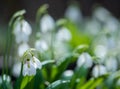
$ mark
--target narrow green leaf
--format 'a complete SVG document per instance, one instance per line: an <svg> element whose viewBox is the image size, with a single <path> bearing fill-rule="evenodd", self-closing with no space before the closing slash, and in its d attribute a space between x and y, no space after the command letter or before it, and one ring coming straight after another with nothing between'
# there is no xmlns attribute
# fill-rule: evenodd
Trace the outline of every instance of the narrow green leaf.
<svg viewBox="0 0 120 89"><path fill-rule="evenodd" d="M67 89L64 87L66 87L69 82L70 81L58 80L49 85L46 89L63 89L61 88Z"/></svg>
<svg viewBox="0 0 120 89"><path fill-rule="evenodd" d="M27 84L31 82L31 80L35 77L33 76L25 76L22 81L21 84L20 89L24 89L27 85Z"/></svg>

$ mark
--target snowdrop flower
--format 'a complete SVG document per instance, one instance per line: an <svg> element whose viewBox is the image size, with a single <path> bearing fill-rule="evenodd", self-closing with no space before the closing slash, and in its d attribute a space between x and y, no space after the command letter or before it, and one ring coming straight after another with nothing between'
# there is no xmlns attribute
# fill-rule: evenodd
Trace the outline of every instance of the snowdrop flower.
<svg viewBox="0 0 120 89"><path fill-rule="evenodd" d="M91 31L89 33L93 35L98 35L98 33L101 29L101 25L97 20L93 19L89 19L85 22L85 26L86 32Z"/></svg>
<svg viewBox="0 0 120 89"><path fill-rule="evenodd" d="M102 65L95 65L95 66L92 71L92 75L95 77L98 77L107 73L106 67Z"/></svg>
<svg viewBox="0 0 120 89"><path fill-rule="evenodd" d="M36 74L36 69L41 69L42 68L42 64L39 60L39 59L36 58L36 57L29 54L28 54L26 58L28 58L24 60L23 67L23 73L22 71L23 75L23 76L27 76L25 75L31 76Z"/></svg>
<svg viewBox="0 0 120 89"><path fill-rule="evenodd" d="M74 74L73 70L66 70L65 72L64 70L63 76L70 77Z"/></svg>
<svg viewBox="0 0 120 89"><path fill-rule="evenodd" d="M21 57L26 50L29 49L29 45L27 43L23 43L19 45L18 50L18 55Z"/></svg>
<svg viewBox="0 0 120 89"><path fill-rule="evenodd" d="M19 61L17 64L16 62L13 66L12 72L13 76L18 77L19 77L21 69L21 63Z"/></svg>
<svg viewBox="0 0 120 89"><path fill-rule="evenodd" d="M66 17L72 21L76 23L80 23L79 22L77 22L82 20L82 15L79 8L76 6L74 5L70 5L72 6L69 6L65 14Z"/></svg>
<svg viewBox="0 0 120 89"><path fill-rule="evenodd" d="M107 30L108 30L109 34L110 33L116 32L119 28L119 21L113 17L112 17L108 19L105 24L104 28Z"/></svg>
<svg viewBox="0 0 120 89"><path fill-rule="evenodd" d="M22 42L28 42L29 38L29 36L32 32L32 31L31 27L27 21L23 20L19 21L16 21L15 25L14 23L14 28L13 33L15 36L16 43L18 43L18 44Z"/></svg>
<svg viewBox="0 0 120 89"><path fill-rule="evenodd" d="M94 52L97 57L101 58L102 63L103 62L105 57L107 54L107 47L103 45L97 45L95 48Z"/></svg>
<svg viewBox="0 0 120 89"><path fill-rule="evenodd" d="M35 43L35 48L38 50L43 52L44 51L48 50L48 46L46 42L47 41L41 40L37 40Z"/></svg>
<svg viewBox="0 0 120 89"><path fill-rule="evenodd" d="M11 80L10 76L5 74L1 77L3 77L3 81L10 82Z"/></svg>
<svg viewBox="0 0 120 89"><path fill-rule="evenodd" d="M61 61L64 61L59 58L67 53L69 53L69 51L67 47L63 42L60 42L60 41L55 41L55 43L56 45L54 46L54 54L55 54L55 59L58 59L57 61L61 62ZM60 59L60 60L59 60Z"/></svg>
<svg viewBox="0 0 120 89"><path fill-rule="evenodd" d="M108 71L113 72L117 70L117 65L118 67L117 63L117 59L113 58L114 57L110 57L108 60L107 58L105 64Z"/></svg>
<svg viewBox="0 0 120 89"><path fill-rule="evenodd" d="M70 32L67 28L63 27L62 28L61 27L56 35L57 40L62 41L67 41L71 40L72 36L71 38L71 33Z"/></svg>
<svg viewBox="0 0 120 89"><path fill-rule="evenodd" d="M106 22L108 18L109 19L111 16L111 15L109 11L102 7L100 7L96 9L93 13L94 17L98 19L98 20L102 22Z"/></svg>
<svg viewBox="0 0 120 89"><path fill-rule="evenodd" d="M32 62L31 62L28 58L23 66L23 76L29 75L30 76L37 74L36 73L36 69Z"/></svg>
<svg viewBox="0 0 120 89"><path fill-rule="evenodd" d="M87 68L90 68L92 66L93 62L91 57L88 53L84 52L85 53L82 53L79 57L77 61L77 66L79 67L83 66Z"/></svg>
<svg viewBox="0 0 120 89"><path fill-rule="evenodd" d="M41 19L40 24L40 28L43 33L47 33L46 32L54 30L55 23L54 19L49 15L48 14L44 15Z"/></svg>

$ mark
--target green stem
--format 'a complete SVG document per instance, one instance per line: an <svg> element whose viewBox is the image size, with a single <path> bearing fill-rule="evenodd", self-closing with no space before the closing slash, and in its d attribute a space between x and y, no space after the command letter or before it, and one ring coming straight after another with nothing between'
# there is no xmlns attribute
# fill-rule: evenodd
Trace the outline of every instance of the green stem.
<svg viewBox="0 0 120 89"><path fill-rule="evenodd" d="M51 35L51 59L54 59L54 32L52 30Z"/></svg>

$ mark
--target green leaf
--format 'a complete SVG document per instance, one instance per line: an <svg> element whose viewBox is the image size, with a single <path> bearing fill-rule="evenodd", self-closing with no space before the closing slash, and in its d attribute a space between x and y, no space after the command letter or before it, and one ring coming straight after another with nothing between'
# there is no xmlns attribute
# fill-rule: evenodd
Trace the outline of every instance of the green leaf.
<svg viewBox="0 0 120 89"><path fill-rule="evenodd" d="M79 89L94 89L101 84L102 84L102 83L104 79L104 76L103 78L102 76L97 78L91 79L85 83L82 87L76 88Z"/></svg>
<svg viewBox="0 0 120 89"><path fill-rule="evenodd" d="M46 89L67 89L68 86L67 85L69 82L70 81L58 80L49 85Z"/></svg>
<svg viewBox="0 0 120 89"><path fill-rule="evenodd" d="M47 60L42 62L42 66L46 66L48 64L52 64L56 62L53 60Z"/></svg>
<svg viewBox="0 0 120 89"><path fill-rule="evenodd" d="M34 76L25 76L22 80L21 84L20 89L24 89L27 85L28 84L33 80Z"/></svg>
<svg viewBox="0 0 120 89"><path fill-rule="evenodd" d="M54 80L57 80L59 77L60 79L60 77L62 74L66 69L71 62L73 57L71 54L69 55L68 55L65 57L64 58L62 62L57 66L57 74L55 76Z"/></svg>
<svg viewBox="0 0 120 89"><path fill-rule="evenodd" d="M31 89L40 89L38 88L42 89L44 87L44 83L45 81L43 76L40 70L38 68L37 73L34 78L34 82L33 85L34 83L34 88Z"/></svg>

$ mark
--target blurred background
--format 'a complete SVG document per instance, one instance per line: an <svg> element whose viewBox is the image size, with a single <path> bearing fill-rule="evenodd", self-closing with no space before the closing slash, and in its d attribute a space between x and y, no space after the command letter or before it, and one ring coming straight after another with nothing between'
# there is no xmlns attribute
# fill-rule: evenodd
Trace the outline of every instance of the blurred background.
<svg viewBox="0 0 120 89"><path fill-rule="evenodd" d="M23 9L25 9L27 11L26 15L26 19L33 21L35 21L35 15L38 8L42 5L46 3L49 4L49 8L48 10L51 15L56 19L60 18L64 16L64 13L69 4L74 3L75 3L79 4L79 9L80 7L83 16L85 17L87 16L91 16L94 8L96 8L98 6L102 6L104 7L109 11L116 17L119 18L120 16L120 0L1 0L0 3L0 22L1 24L8 23L8 20L9 22L11 16L17 11Z"/></svg>
<svg viewBox="0 0 120 89"><path fill-rule="evenodd" d="M66 11L68 11L68 13L70 13L68 9L69 6L74 4L79 8L75 9L71 9L73 10L72 13L77 13L76 12L78 9L80 13L81 14L77 14L79 15L77 20L81 20L76 22L78 23L78 24L83 22L86 24L82 27L85 29L87 29L88 33L89 33L90 30L94 29L96 30L92 30L97 32L97 28L101 27L100 29L102 28L103 24L106 23L106 26L109 25L108 27L108 29L111 23L109 23L105 22L104 21L106 17L104 16L107 16L114 19L108 19L111 20L107 22L113 22L110 28L113 28L112 30L114 30L114 26L115 27L115 30L119 25L119 21L118 23L120 16L120 0L1 0L0 3L0 58L1 60L3 57L4 51L6 38L5 38L7 33L6 32L10 19L15 12L19 10L25 9L26 11L25 18L31 25L35 22L36 14L37 11L40 6L47 3L49 5L48 12L55 20L57 20L66 16L70 16L67 18L69 18L73 15L68 15ZM102 9L98 9L101 11L99 15L99 10L97 14L97 12L96 8L99 8L97 7L102 7ZM2 63L0 59L0 66L1 68L2 64ZM86 19L91 18L92 18L91 20L87 20L85 23ZM75 16L76 17L72 19L76 19L78 17L74 14ZM101 20L102 17L103 21L103 22L97 20ZM95 32L91 33L92 34L96 34ZM106 15L101 15L101 14L105 14ZM116 25L116 28L115 26L113 25ZM95 11L96 9L96 13ZM100 23L102 22L102 24ZM117 25L116 24L117 22Z"/></svg>

